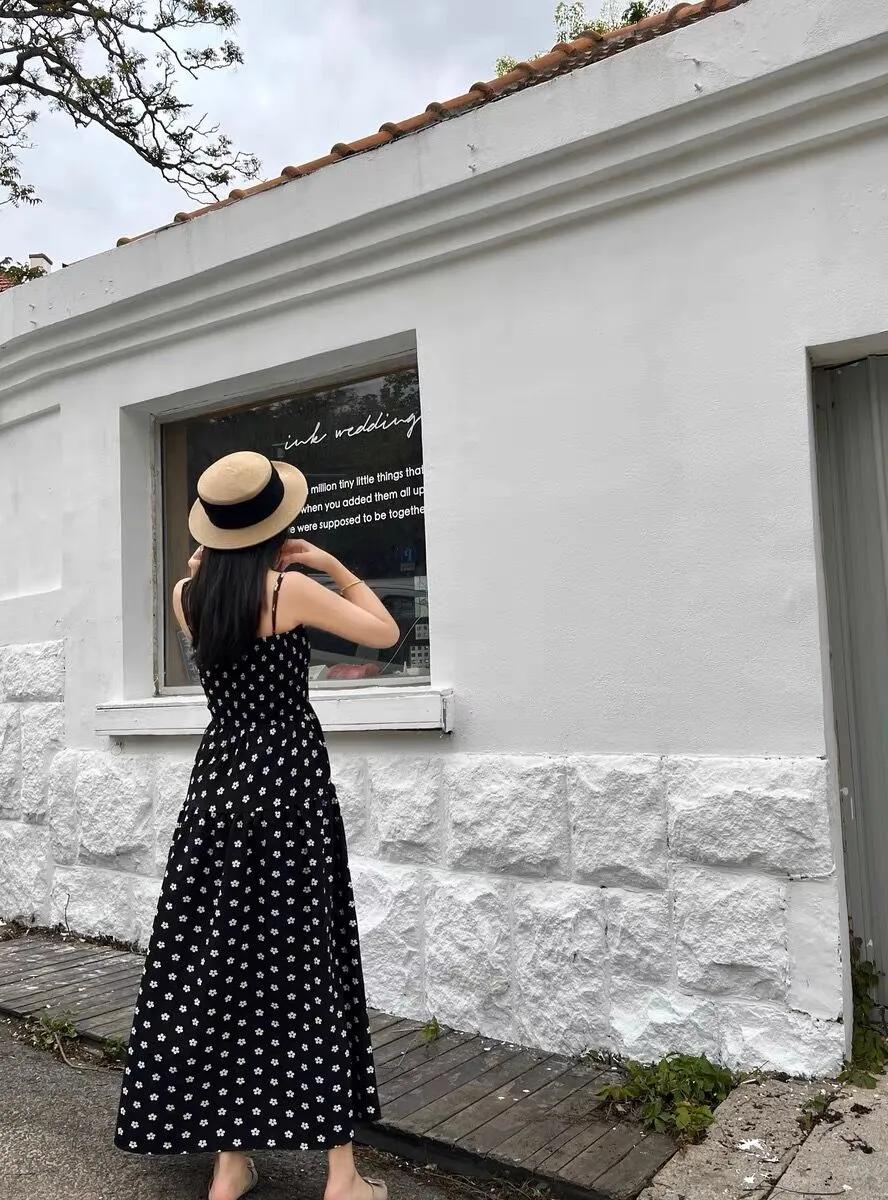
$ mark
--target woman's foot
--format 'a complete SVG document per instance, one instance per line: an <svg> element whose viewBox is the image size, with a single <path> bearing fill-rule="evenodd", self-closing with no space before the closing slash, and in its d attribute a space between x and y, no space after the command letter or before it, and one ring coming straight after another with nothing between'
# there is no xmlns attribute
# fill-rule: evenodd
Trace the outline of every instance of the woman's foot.
<svg viewBox="0 0 888 1200"><path fill-rule="evenodd" d="M208 1200L238 1200L253 1188L259 1180L252 1160L246 1155L235 1151L226 1151L217 1154L209 1193Z"/></svg>
<svg viewBox="0 0 888 1200"><path fill-rule="evenodd" d="M385 1184L379 1181L362 1178L358 1172L354 1159L353 1144L351 1142L332 1148L328 1152L328 1177L323 1200L388 1200L388 1192Z"/></svg>
<svg viewBox="0 0 888 1200"><path fill-rule="evenodd" d="M365 1179L356 1172L349 1180L338 1179L335 1183L328 1182L324 1195L324 1200L388 1200L388 1193L386 1185L382 1181Z"/></svg>

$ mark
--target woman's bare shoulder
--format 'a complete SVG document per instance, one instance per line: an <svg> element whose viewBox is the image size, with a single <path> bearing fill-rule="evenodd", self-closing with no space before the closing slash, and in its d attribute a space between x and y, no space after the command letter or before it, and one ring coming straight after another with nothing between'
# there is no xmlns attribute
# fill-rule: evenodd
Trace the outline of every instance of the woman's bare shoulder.
<svg viewBox="0 0 888 1200"><path fill-rule="evenodd" d="M185 619L182 601L182 595L184 587L190 580L182 578L174 585L172 596L174 613L180 627L186 634L190 633Z"/></svg>

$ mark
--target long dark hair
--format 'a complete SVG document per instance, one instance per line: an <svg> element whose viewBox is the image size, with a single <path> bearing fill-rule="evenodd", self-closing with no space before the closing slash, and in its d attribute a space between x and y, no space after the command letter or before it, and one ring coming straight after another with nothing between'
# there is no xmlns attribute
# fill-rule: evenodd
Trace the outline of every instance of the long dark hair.
<svg viewBox="0 0 888 1200"><path fill-rule="evenodd" d="M234 661L243 655L255 641L266 594L267 573L276 566L280 551L289 534L285 531L254 546L236 550L204 549L196 572L182 589L183 612L191 635L194 658L199 670Z"/></svg>

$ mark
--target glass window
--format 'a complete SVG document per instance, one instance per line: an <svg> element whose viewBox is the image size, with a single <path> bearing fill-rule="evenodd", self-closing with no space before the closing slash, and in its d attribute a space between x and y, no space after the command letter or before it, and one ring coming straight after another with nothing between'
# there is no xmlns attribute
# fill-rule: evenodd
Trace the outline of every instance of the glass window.
<svg viewBox="0 0 888 1200"><path fill-rule="evenodd" d="M424 517L424 495L420 396L417 370L411 367L365 380L164 424L161 428L161 484L162 488L164 631L160 678L163 687L175 689L198 683L185 639L178 630L168 597L175 583L183 574L193 546L186 523L200 473L214 460L232 451L249 449L295 464L306 474L310 487L309 500L291 534L314 542L336 555L375 590L400 626L401 638L394 648L382 651L359 646L319 631L309 631L312 648L310 674L313 684L332 687L428 681L430 665Z"/></svg>

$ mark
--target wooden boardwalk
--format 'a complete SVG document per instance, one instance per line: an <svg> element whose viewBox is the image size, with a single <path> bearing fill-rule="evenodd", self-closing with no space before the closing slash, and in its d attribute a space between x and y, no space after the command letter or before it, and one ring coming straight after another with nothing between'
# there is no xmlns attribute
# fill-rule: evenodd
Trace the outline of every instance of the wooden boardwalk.
<svg viewBox="0 0 888 1200"><path fill-rule="evenodd" d="M383 1111L380 1123L362 1131L361 1140L374 1147L449 1170L482 1178L508 1177L532 1183L571 1200L633 1200L676 1149L664 1136L646 1133L637 1125L609 1120L596 1096L609 1074L602 1067L497 1042L472 1034L446 1030L428 1044L420 1024L373 1012L371 1026ZM28 936L0 943L0 1011L24 1018L43 1011L70 1014L81 1036L92 1039L127 1038L143 963L142 956L73 940Z"/></svg>

